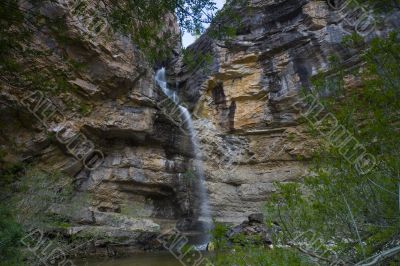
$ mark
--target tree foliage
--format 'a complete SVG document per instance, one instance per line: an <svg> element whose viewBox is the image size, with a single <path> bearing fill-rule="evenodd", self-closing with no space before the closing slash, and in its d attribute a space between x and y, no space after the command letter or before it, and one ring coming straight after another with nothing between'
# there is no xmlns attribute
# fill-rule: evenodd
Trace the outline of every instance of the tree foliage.
<svg viewBox="0 0 400 266"><path fill-rule="evenodd" d="M228 240L227 235L229 229L226 225L219 223L214 223L214 228L212 231L212 242L214 249L214 261L216 266L233 265L241 266L256 265L266 265L287 266L285 265L301 266L312 265L313 263L310 259L296 250L293 250L286 247L268 248L260 244L259 236L249 236L242 233L237 235L234 239Z"/></svg>
<svg viewBox="0 0 400 266"><path fill-rule="evenodd" d="M16 221L11 209L2 203L0 203L0 255L1 265L7 266L16 265L21 265L20 252L20 240L23 235L23 231L21 226Z"/></svg>
<svg viewBox="0 0 400 266"><path fill-rule="evenodd" d="M375 8L375 10L382 12L386 12L390 11L394 9L399 9L400 7L400 1L398 0L367 0L366 2Z"/></svg>
<svg viewBox="0 0 400 266"><path fill-rule="evenodd" d="M115 29L126 34L131 34L134 41L153 61L161 58L165 58L169 55L171 48L171 44L176 43L177 39L181 37L184 32L188 32L194 35L199 35L205 32L206 26L212 23L218 24L214 31L210 31L209 34L212 38L219 38L234 35L239 22L237 14L232 7L245 4L245 0L238 0L230 1L229 5L216 13L217 8L214 0L158 0L154 1L142 0L127 0L120 2L112 0L112 4L111 23ZM172 30L166 30L166 23L171 15L175 17L180 28L180 33L177 37Z"/></svg>
<svg viewBox="0 0 400 266"><path fill-rule="evenodd" d="M346 39L347 44L358 50L364 63L350 71L344 71L342 65L338 58L332 57L330 74L321 74L314 81L314 92L328 112L332 113L343 126L376 158L377 164L369 173L362 174L342 156L339 150L328 143L322 145L313 162L312 175L304 179L304 183L277 184L281 191L266 208L270 220L278 222L284 232L280 238L286 244L305 232L313 232L312 237L304 237L304 241L308 243L307 247L317 255L332 262L340 260L344 263L354 263L360 261L368 262L378 254L396 246L400 238L400 163L399 159L400 140L398 136L400 129L399 111L400 107L400 37L397 32L384 39L377 38L368 44L361 43L357 35ZM385 263L398 263L399 259L392 255ZM360 86L349 86L349 79L360 81ZM312 244L317 239L320 244L318 249Z"/></svg>

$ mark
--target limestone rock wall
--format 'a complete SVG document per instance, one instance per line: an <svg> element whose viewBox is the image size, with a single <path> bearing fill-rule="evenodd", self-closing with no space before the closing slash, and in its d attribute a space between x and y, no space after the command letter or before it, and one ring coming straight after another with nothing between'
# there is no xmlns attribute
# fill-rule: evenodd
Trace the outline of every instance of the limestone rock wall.
<svg viewBox="0 0 400 266"><path fill-rule="evenodd" d="M22 71L44 79L40 87L27 86L8 78L7 73L1 71L0 92L0 149L6 153L0 160L0 171L4 165L16 163L28 164L52 172L63 172L70 176L75 187L75 202L82 207L78 211L64 206L54 206L51 211L70 218L71 226L65 234L78 235L89 232L131 240L120 245L143 247L146 240L157 235L166 227L173 227L177 221L193 216L190 186L184 176L192 157L189 137L182 132L171 117L167 117L158 104L166 98L155 84L153 67L131 39L116 32L107 24L101 24L102 31L96 30L89 22L94 19L97 1L87 2L83 10L77 11L73 1L58 0L32 6L29 1L21 1L21 10L31 10L30 19L42 19L31 24L26 21L20 26L32 31L29 47L35 55L13 54L15 61L24 68ZM95 148L105 156L100 166L87 169L80 159L89 148ZM178 27L172 16L167 16L166 30L178 34ZM57 113L57 119L44 116L53 111ZM62 77L61 83L54 81L57 74ZM178 43L171 43L171 49L175 49Z"/></svg>
<svg viewBox="0 0 400 266"><path fill-rule="evenodd" d="M337 55L350 67L360 63L354 51L343 46L341 42L344 36L355 32L355 28L348 25L345 14L348 10L337 10L326 1L302 0L271 0L260 1L252 0L247 8L236 8L241 24L236 36L226 41L213 40L206 35L201 36L189 49L195 54L212 54L213 60L211 64L194 68L186 64L182 58L175 61L171 68L175 73L171 80L177 83L180 96L190 107L197 117L196 124L202 144L207 176L207 185L214 216L220 221L240 223L250 214L261 210L263 204L274 191L274 182L299 182L307 171L307 163L319 143L307 133L307 129L293 105L298 100L300 88L310 88L310 78L316 74L327 70L330 55ZM395 26L389 17L384 23L387 28L376 28L364 38L368 40L375 35L384 35L384 30ZM210 27L214 30L219 26L214 25Z"/></svg>
<svg viewBox="0 0 400 266"><path fill-rule="evenodd" d="M154 70L142 53L128 37L108 30L96 34L64 0L59 0L43 6L31 7L28 1L22 1L25 9L37 10L45 22L40 29L33 27L33 38L29 47L38 53L34 58L15 55L17 61L27 71L68 88L63 90L44 88L46 97L64 116L66 121L52 120L43 125L36 116L43 106L34 112L27 110L36 102L26 98L38 89L13 83L2 74L0 97L0 149L7 152L0 160L0 168L6 163L23 162L42 167L49 171L62 171L71 176L76 187L76 199L80 200L85 193L90 195L81 209L72 211L66 206L54 206L51 211L68 216L73 223L66 234L77 235L87 232L115 236L130 241L120 242L122 246L145 247L163 229L175 226L190 227L198 214L198 202L192 167L194 158L189 137L176 121L176 110L166 110L159 104L166 99L154 83ZM308 136L307 128L299 119L299 114L292 105L297 101L299 88L310 86L309 79L318 72L326 70L329 56L333 53L343 58L350 67L358 62L352 50L346 49L340 44L343 37L351 32L338 12L332 10L325 1L303 0L251 0L249 7L237 9L242 23L237 35L228 41L216 40L204 34L190 47L195 53L212 54L212 63L204 67L190 68L180 56L168 63L171 87L176 87L181 100L188 105L195 119L194 123L201 148L206 177L206 184L213 216L220 221L239 224L250 214L259 212L263 204L275 190L274 182L298 182L306 174L308 161L317 145L316 140ZM67 145L54 135L69 139L79 136L87 146L91 143L104 154L104 162L94 169L86 169L80 160L76 160ZM169 18L167 30L177 33L177 24ZM53 29L51 25L57 22L63 24L63 32ZM61 82L55 82L61 72ZM88 148L84 145L74 151ZM177 48L175 42L170 49Z"/></svg>

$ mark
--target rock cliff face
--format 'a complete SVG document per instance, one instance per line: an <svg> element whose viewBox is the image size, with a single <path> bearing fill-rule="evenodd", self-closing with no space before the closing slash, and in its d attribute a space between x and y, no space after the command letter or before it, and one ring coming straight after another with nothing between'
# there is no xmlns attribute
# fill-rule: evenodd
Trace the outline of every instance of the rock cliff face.
<svg viewBox="0 0 400 266"><path fill-rule="evenodd" d="M247 8L237 7L235 13L240 19L241 24L237 35L227 41L218 41L204 34L190 48L194 54L212 55L214 61L206 66L194 68L186 64L184 59L180 58L171 65L172 81L178 84L178 92L197 117L196 123L198 135L201 140L206 167L207 184L214 217L221 221L238 223L244 220L249 214L260 211L263 204L275 190L273 182L299 182L307 170L307 163L318 144L316 140L307 136L307 129L294 105L298 101L300 88L310 88L310 78L320 72L326 72L330 56L337 55L350 67L360 62L354 51L343 46L342 41L343 37L355 32L356 23L351 23L348 16L351 11L333 6L333 1L289 0L262 1L252 0ZM364 31L366 40L377 34L384 34L384 30L374 24L373 30ZM395 26L393 17L387 16L385 23L388 28ZM218 25L212 25L210 31L218 29Z"/></svg>
<svg viewBox="0 0 400 266"><path fill-rule="evenodd" d="M71 222L66 234L79 236L85 234L115 236L117 242L123 245L143 248L146 240L157 235L165 227L173 227L177 221L194 216L191 206L191 188L183 177L189 166L192 157L189 137L180 130L171 118L167 117L158 104L166 98L154 84L154 69L130 39L114 32L108 25L99 24L101 32L96 31L86 16L96 10L96 6L83 6L84 10L77 11L73 5L74 1L59 1L31 7L26 1L21 6L21 10L31 10L26 15L34 18L40 17L42 23L40 29L26 22L20 26L32 31L29 48L36 56L16 54L11 56L23 68L23 72L42 79L39 87L24 84L2 72L0 99L0 121L1 127L0 146L5 155L1 159L1 167L11 163L27 163L50 172L62 171L71 177L76 189L76 200L82 208L73 211L67 206L53 206L50 211L67 217ZM165 30L178 34L178 28L173 18L169 18L170 22ZM87 151L97 150L97 157L88 156ZM87 163L92 159L97 159L93 164ZM178 44L173 43L169 45L173 48Z"/></svg>
<svg viewBox="0 0 400 266"><path fill-rule="evenodd" d="M198 204L191 174L193 156L189 139L172 117L160 104L166 99L154 82L154 70L130 39L107 30L95 35L65 1L60 1L36 9L47 22L41 29L34 28L31 48L40 55L33 59L17 58L26 71L35 72L54 82L55 73L63 73L62 84L70 89L51 91L36 102L35 88L12 83L7 79L1 79L0 147L7 152L1 162L28 162L51 171L63 171L75 179L77 197L85 192L91 195L79 211L69 212L62 206L53 206L52 211L69 216L73 224L67 229L68 235L78 235L90 231L130 240L121 245L142 247L163 229L192 222L198 213ZM326 1L296 0L253 0L248 8L239 9L242 25L238 35L227 42L213 40L204 34L190 49L194 51L213 54L213 63L209 67L192 69L185 65L180 57L169 63L171 83L176 84L180 97L195 114L195 125L203 154L207 188L213 216L220 221L240 224L249 214L260 212L262 205L275 190L273 182L300 181L306 172L308 161L317 143L307 136L306 127L299 122L299 115L293 107L300 87L309 87L309 77L326 69L329 55L334 53L353 63L352 51L341 48L340 41L348 32L340 15L330 9ZM98 167L83 167L81 151L92 145L105 156ZM43 100L50 101L65 119L38 120L38 114L43 115ZM54 31L50 25L55 21L62 23L64 32ZM171 20L167 29L176 33L177 25Z"/></svg>

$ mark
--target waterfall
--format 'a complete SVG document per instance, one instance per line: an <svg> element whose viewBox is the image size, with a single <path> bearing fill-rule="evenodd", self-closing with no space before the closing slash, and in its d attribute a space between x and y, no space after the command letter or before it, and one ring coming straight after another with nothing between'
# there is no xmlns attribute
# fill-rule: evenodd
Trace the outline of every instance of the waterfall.
<svg viewBox="0 0 400 266"><path fill-rule="evenodd" d="M199 147L199 144L191 115L187 108L181 105L175 91L169 89L167 85L165 68L161 68L156 72L155 79L157 83L160 87L166 96L170 99L177 105L179 109L186 128L190 136L191 143L192 149L194 156L194 164L195 172L197 176L199 185L198 189L200 200L200 214L199 221L203 222L203 230L208 232L211 229L212 225L211 213L209 205L207 191L205 185L205 179L201 151ZM208 233L206 237L203 242L208 243L210 239Z"/></svg>

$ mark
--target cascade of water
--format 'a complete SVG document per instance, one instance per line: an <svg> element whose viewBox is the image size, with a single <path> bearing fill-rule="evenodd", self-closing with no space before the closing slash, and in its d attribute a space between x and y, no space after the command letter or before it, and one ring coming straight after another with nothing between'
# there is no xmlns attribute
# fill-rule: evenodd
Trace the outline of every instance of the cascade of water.
<svg viewBox="0 0 400 266"><path fill-rule="evenodd" d="M212 224L211 213L209 205L207 193L205 185L205 179L203 165L202 160L202 156L193 122L191 115L187 108L181 105L175 91L170 90L167 85L165 68L161 68L156 72L155 79L157 83L165 94L177 105L181 113L182 118L185 123L186 129L190 135L193 152L195 157L194 164L195 171L197 176L199 180L199 184L200 210L200 214L199 221L203 222L204 228L202 228L206 231L210 231ZM207 239L204 240L209 242L209 237L207 234Z"/></svg>

